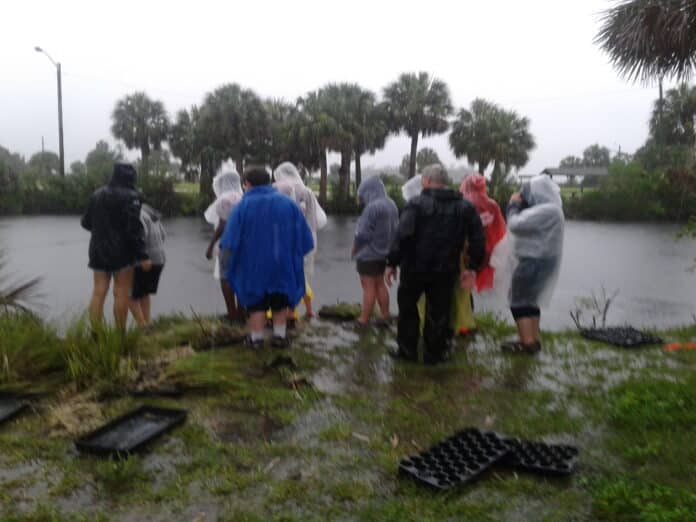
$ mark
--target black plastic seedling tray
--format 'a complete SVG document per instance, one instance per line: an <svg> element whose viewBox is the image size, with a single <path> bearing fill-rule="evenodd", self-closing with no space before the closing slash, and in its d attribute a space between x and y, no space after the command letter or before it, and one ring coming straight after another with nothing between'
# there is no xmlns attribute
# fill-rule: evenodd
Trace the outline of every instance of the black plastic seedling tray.
<svg viewBox="0 0 696 522"><path fill-rule="evenodd" d="M548 476L562 476L571 474L575 471L579 451L576 447L565 445L556 445L527 441L514 438L502 439L510 450L501 463L520 470Z"/></svg>
<svg viewBox="0 0 696 522"><path fill-rule="evenodd" d="M0 425L14 418L24 411L29 406L26 402L20 398L4 397L0 397Z"/></svg>
<svg viewBox="0 0 696 522"><path fill-rule="evenodd" d="M475 479L490 467L504 457L509 452L508 447L494 432L482 432L474 427L459 432L440 443L417 455L411 456L402 460L399 465L399 470L402 475L411 477L422 483L438 490L446 490Z"/></svg>
<svg viewBox="0 0 696 522"><path fill-rule="evenodd" d="M584 329L580 330L581 335L588 339L603 342L617 346L630 348L644 345L661 344L663 339L648 333L642 332L630 326L624 327L615 327Z"/></svg>
<svg viewBox="0 0 696 522"><path fill-rule="evenodd" d="M184 422L188 412L181 410L144 406L112 421L75 442L77 449L82 452L97 455L126 455L140 450L153 440Z"/></svg>

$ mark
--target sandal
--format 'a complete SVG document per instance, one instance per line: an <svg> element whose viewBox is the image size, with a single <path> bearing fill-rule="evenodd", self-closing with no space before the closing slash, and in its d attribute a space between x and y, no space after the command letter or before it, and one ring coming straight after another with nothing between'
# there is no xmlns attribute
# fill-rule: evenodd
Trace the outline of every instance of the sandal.
<svg viewBox="0 0 696 522"><path fill-rule="evenodd" d="M541 344L538 342L531 344L525 344L519 341L512 341L510 342L506 342L501 345L502 351L510 353L517 353L534 354L541 350Z"/></svg>

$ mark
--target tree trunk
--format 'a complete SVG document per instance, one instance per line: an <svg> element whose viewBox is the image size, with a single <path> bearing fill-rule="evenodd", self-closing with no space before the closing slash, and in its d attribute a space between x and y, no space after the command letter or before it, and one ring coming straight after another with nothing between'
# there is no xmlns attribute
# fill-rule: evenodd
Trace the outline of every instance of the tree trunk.
<svg viewBox="0 0 696 522"><path fill-rule="evenodd" d="M213 159L212 154L208 152L204 152L201 156L201 171L199 181L199 193L207 199L212 201L215 197L212 185L213 173Z"/></svg>
<svg viewBox="0 0 696 522"><path fill-rule="evenodd" d="M357 190L360 186L362 180L361 169L361 151L357 150L355 152L355 181L356 193L357 195Z"/></svg>
<svg viewBox="0 0 696 522"><path fill-rule="evenodd" d="M141 151L141 168L143 177L149 175L149 160L150 152L149 145L145 144L147 145L142 146Z"/></svg>
<svg viewBox="0 0 696 522"><path fill-rule="evenodd" d="M243 174L244 164L244 160L243 156L240 155L235 161L237 171L240 176Z"/></svg>
<svg viewBox="0 0 696 522"><path fill-rule="evenodd" d="M322 149L320 153L320 191L319 200L322 205L326 205L327 201L327 196L328 174L327 163L326 150Z"/></svg>
<svg viewBox="0 0 696 522"><path fill-rule="evenodd" d="M418 132L413 136L411 136L411 149L409 161L409 171L408 178L410 179L414 177L416 173L416 161L418 141Z"/></svg>
<svg viewBox="0 0 696 522"><path fill-rule="evenodd" d="M343 202L347 202L350 196L350 167L352 152L351 148L341 152L341 166L339 171L340 187L339 200Z"/></svg>

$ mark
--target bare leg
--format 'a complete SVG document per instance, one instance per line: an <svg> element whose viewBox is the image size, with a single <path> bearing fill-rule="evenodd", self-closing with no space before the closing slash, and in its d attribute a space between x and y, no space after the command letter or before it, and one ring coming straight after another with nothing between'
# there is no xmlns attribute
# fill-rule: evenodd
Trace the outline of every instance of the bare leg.
<svg viewBox="0 0 696 522"><path fill-rule="evenodd" d="M226 306L229 319L233 321L238 319L240 316L240 311L237 306L236 299L233 291L226 279L221 279L220 281L221 289Z"/></svg>
<svg viewBox="0 0 696 522"><path fill-rule="evenodd" d="M137 324L141 327L145 326L146 322L144 315L144 311L142 305L142 300L129 298L129 308L132 315Z"/></svg>
<svg viewBox="0 0 696 522"><path fill-rule="evenodd" d="M379 305L381 312L381 316L383 320L389 320L389 309L390 297L386 286L383 277L375 278L376 294L377 301Z"/></svg>
<svg viewBox="0 0 696 522"><path fill-rule="evenodd" d="M150 295L146 295L140 300L140 304L145 324L149 324L151 321L151 299Z"/></svg>
<svg viewBox="0 0 696 522"><path fill-rule="evenodd" d="M360 276L360 279L363 291L363 299L361 311L358 321L363 324L367 324L372 314L376 299L376 291L374 279L373 277L365 276Z"/></svg>
<svg viewBox="0 0 696 522"><path fill-rule="evenodd" d="M312 304L312 300L309 296L305 295L303 299L306 311L305 316L307 319L314 317L313 309Z"/></svg>
<svg viewBox="0 0 696 522"><path fill-rule="evenodd" d="M533 334L535 339L535 343L540 341L540 316L532 317L533 321Z"/></svg>
<svg viewBox="0 0 696 522"><path fill-rule="evenodd" d="M93 290L88 312L93 328L103 323L103 308L107 293L109 289L111 276L108 272L93 271Z"/></svg>
<svg viewBox="0 0 696 522"><path fill-rule="evenodd" d="M248 326L250 333L263 333L265 327L266 321L266 315L264 311L259 312L253 312L249 314ZM285 315L283 312L283 316Z"/></svg>
<svg viewBox="0 0 696 522"><path fill-rule="evenodd" d="M129 304L129 297L132 289L133 275L134 271L133 268L127 268L114 273L114 288L113 286L114 302L113 310L116 325L120 330L125 331L127 323Z"/></svg>
<svg viewBox="0 0 696 522"><path fill-rule="evenodd" d="M535 335L535 318L529 317L521 317L516 321L520 340L520 342L526 345L532 345L538 341L538 335Z"/></svg>
<svg viewBox="0 0 696 522"><path fill-rule="evenodd" d="M272 320L274 326L281 326L286 325L288 314L290 309L286 308L278 311L273 312Z"/></svg>

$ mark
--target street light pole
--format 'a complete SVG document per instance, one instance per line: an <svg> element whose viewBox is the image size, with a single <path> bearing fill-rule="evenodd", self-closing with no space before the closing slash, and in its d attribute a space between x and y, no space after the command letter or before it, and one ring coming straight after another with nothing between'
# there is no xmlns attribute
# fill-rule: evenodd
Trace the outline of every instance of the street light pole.
<svg viewBox="0 0 696 522"><path fill-rule="evenodd" d="M59 171L60 175L64 178L65 174L63 127L62 100L62 91L61 68L61 64L53 60L49 54L40 47L36 46L35 51L46 55L56 68L57 74L57 84L58 106L59 141L59 156L60 160Z"/></svg>

